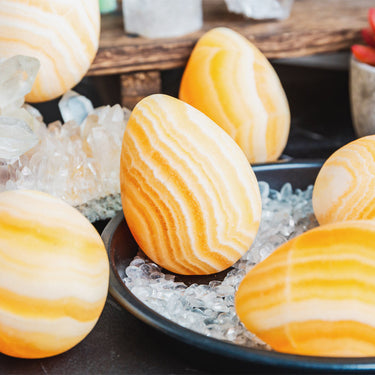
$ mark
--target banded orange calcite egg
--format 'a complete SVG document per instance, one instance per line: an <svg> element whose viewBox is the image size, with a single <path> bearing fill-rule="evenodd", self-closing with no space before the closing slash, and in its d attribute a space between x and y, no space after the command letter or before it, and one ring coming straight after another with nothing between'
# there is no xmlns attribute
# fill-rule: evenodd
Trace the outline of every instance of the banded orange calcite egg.
<svg viewBox="0 0 375 375"><path fill-rule="evenodd" d="M36 1L26 0L0 0L0 58L5 58L17 55L25 55L35 57L40 61L41 67L31 91L26 97L26 101L33 102L39 102L53 99L66 92L79 82L86 73L92 62L98 49L100 24L99 2L95 0L40 0Z"/></svg>
<svg viewBox="0 0 375 375"><path fill-rule="evenodd" d="M215 28L203 35L194 48L186 67L182 78L179 95L180 99L192 105L207 115L226 131L235 140L245 153L250 163L256 163L277 160L285 147L289 133L290 121L290 112L286 96L276 73L266 58L252 43L236 32L227 28Z"/></svg>
<svg viewBox="0 0 375 375"><path fill-rule="evenodd" d="M375 136L371 135L356 140L344 146L332 154L323 165L315 181L312 200L315 215L319 223L322 224L339 221L365 219L375 219Z"/></svg>
<svg viewBox="0 0 375 375"><path fill-rule="evenodd" d="M224 270L233 264L249 249L258 229L261 212L261 199L256 178L243 152L229 136L209 118L191 106L175 98L160 94L147 97L137 104L131 115L124 133L121 156L120 177L122 202L124 214L129 227L140 248L155 262L169 271L181 274L209 274Z"/></svg>
<svg viewBox="0 0 375 375"><path fill-rule="evenodd" d="M375 222L366 220L333 223L315 228L287 242L262 262L257 265L245 276L238 289L235 300L237 314L247 328L277 351L296 354L324 356L375 356Z"/></svg>
<svg viewBox="0 0 375 375"><path fill-rule="evenodd" d="M0 194L0 352L12 356L24 358L43 358L61 353L71 348L78 343L89 333L96 323L104 306L107 294L109 275L109 263L104 245L97 231L83 215L63 201L41 192L31 191L8 191Z"/></svg>

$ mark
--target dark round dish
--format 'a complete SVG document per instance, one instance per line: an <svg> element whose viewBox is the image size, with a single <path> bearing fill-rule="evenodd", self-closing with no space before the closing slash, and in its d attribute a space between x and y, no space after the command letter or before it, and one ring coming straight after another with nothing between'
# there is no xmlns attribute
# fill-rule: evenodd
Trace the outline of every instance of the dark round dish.
<svg viewBox="0 0 375 375"><path fill-rule="evenodd" d="M108 252L111 270L109 290L113 297L126 309L142 321L172 337L200 349L222 356L255 364L260 364L299 369L330 371L366 371L375 370L375 357L350 358L317 357L292 355L276 352L250 348L211 338L185 328L165 318L149 308L133 295L122 281L124 270L138 251L138 247L127 226L122 213L120 213L111 220L104 230L102 236ZM253 167L259 181L266 181L270 184L271 188L278 189L286 182L290 182L294 188L304 189L309 185L313 184L322 163L321 161L301 161L297 162L283 161L278 163L259 165ZM196 277L186 276L181 276L179 280L189 284L196 282L207 283L216 278L222 278L222 274Z"/></svg>

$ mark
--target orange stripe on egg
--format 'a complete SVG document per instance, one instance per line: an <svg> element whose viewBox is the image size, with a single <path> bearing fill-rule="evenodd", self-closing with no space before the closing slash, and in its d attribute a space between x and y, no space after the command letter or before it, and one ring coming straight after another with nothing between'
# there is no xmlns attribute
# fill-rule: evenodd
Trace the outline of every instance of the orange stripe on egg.
<svg viewBox="0 0 375 375"><path fill-rule="evenodd" d="M175 198L166 191L164 192L170 197L165 201L160 200L157 187L160 187L160 183L156 182L150 186L149 181L153 171L145 163L141 163L142 169L140 170L133 167L130 173L127 175L125 188L127 192L123 205L127 215L132 215L131 210L136 210L136 215L141 215L144 222L148 224L149 229L148 236L142 236L138 239L137 235L140 231L133 230L136 239L142 248L150 248L150 257L160 264L164 264L166 258L170 260L174 257L174 252L179 250L174 248L171 255L165 247L170 241L170 235L175 245L180 241L176 236L175 224L172 224L172 229L167 226L172 222L176 222L176 219L171 219L171 213L169 207L165 205L167 201L169 206L175 202ZM126 147L131 151L135 148L131 136L127 140ZM188 271L189 262L186 258L186 262L179 263L184 272ZM155 252L151 243L158 243L159 252ZM137 199L135 198L142 187L145 193ZM169 219L165 220L164 215L169 215ZM132 152L134 156L139 151L137 150ZM178 208L175 212L182 212ZM154 229L150 224L153 223ZM152 242L146 242L148 239ZM160 251L162 256L158 255ZM194 268L194 264L190 265ZM185 238L185 241L190 239ZM150 212L154 212L149 215Z"/></svg>
<svg viewBox="0 0 375 375"><path fill-rule="evenodd" d="M174 239L172 256L175 257L173 253L182 247L177 244L182 240L176 237L176 233L182 233L185 235L182 241L189 249L190 238L181 231L176 231L176 226L184 222L185 218L182 214L182 208L171 191L163 186L162 179L169 179L173 173L170 169L167 161L156 152L152 153L152 158L146 161L142 155L148 155L144 150L152 146L152 133L151 135L152 124L149 122L149 133L145 132L142 127L138 125L133 132L132 136L128 138L129 142L136 142L141 149L137 150L139 167L137 170L133 168L134 172L140 175L145 174L144 179L142 183L148 191L152 193L155 199L154 203L160 207L160 212L163 213L167 208L167 213L171 218L166 218L166 233ZM158 193L162 191L169 198L167 199L161 200ZM172 212L178 213L177 217L171 220L172 216L171 216ZM188 258L183 257L184 261L183 264L190 264ZM148 119L146 118L141 119L144 123L148 123ZM155 173L159 174L162 176L155 179ZM154 182L151 187L149 181L154 180ZM174 205L174 209L170 210L171 205ZM160 164L157 167L155 164L156 162Z"/></svg>
<svg viewBox="0 0 375 375"><path fill-rule="evenodd" d="M0 319L0 352L8 355L20 358L42 358L52 356L58 354L71 348L83 339L88 333L81 333L74 336L59 336L54 333L31 331L26 334L24 330L20 329L12 328L4 324L2 324ZM91 325L92 327L95 323L94 321ZM86 332L90 332L88 328Z"/></svg>
<svg viewBox="0 0 375 375"><path fill-rule="evenodd" d="M168 136L167 142L169 146L175 144L179 150L179 157L172 152L169 159L178 164L182 171L183 179L190 182L189 189L192 189L199 201L198 205L200 210L204 216L206 226L213 229L213 233L207 232L207 241L213 241L212 246L220 252L225 252L228 257L238 258L239 254L235 249L234 245L243 245L243 243L248 243L249 239L247 235L242 241L238 238L229 245L224 244L225 239L219 240L217 231L214 229L219 225L215 220L215 214L213 205L211 204L212 196L214 196L216 202L220 203L219 209L221 211L230 209L230 207L226 207L221 204L226 201L220 195L215 186L220 184L221 176L217 175L213 180L205 171L211 163L207 158L205 161L206 155L201 150L185 138L185 142L179 144L176 140L176 134L165 134L166 131L173 128L172 123L183 124L185 114L183 111L170 113L166 113L159 109L158 115L159 119L159 123L164 130L163 136ZM202 186L198 183L198 179L193 177L191 170L199 171L203 181L210 187L209 193L203 190ZM206 162L200 164L192 161L193 165L186 164L185 160L191 160L191 155L195 155L198 160L203 160ZM194 128L200 138L204 139L205 135L201 133L199 127ZM228 216L225 220L228 225L234 225L229 223L230 219ZM172 150L167 146L164 152ZM194 127L194 123L190 122L190 127ZM181 126L177 128L180 130Z"/></svg>
<svg viewBox="0 0 375 375"><path fill-rule="evenodd" d="M289 107L286 96L282 94L282 89L278 77L271 67L270 63L266 59L262 58L261 52L256 48L252 48L254 55L254 75L256 87L266 112L268 113L266 136L266 145L267 153L272 161L280 155L280 149L282 150L286 145L289 131L290 121L290 116ZM280 95L275 95L278 91Z"/></svg>
<svg viewBox="0 0 375 375"><path fill-rule="evenodd" d="M200 125L203 120L201 117L191 118L193 111L188 111L188 107L182 108L178 111L173 112L169 111L168 114L172 121L180 125L175 127L172 134L173 142L184 154L183 160L189 160L190 168L184 167L183 172L188 169L192 171L198 168L200 172L200 176L204 177L201 183L206 182L204 194L206 198L202 201L210 203L209 196L213 196L219 202L221 210L225 210L229 214L224 219L230 226L234 224L240 226L240 221L238 216L234 217L230 217L230 208L239 206L237 200L244 204L249 216L249 222L255 222L253 212L256 208L252 206L253 200L248 198L256 196L257 190L257 184L253 184L241 181L241 176L237 174L236 169L232 159L226 158L223 160L215 160L215 155L220 155L220 150L225 144L226 140L217 137L215 144L210 146L211 152L208 154L204 147L205 143L210 141L209 135L205 133ZM168 133L167 121L161 117L160 126ZM249 239L249 232L246 232L243 239L247 244ZM186 115L189 120L189 127L182 126L186 121ZM217 187L221 186L226 188L225 193ZM220 163L221 169L216 169L216 163ZM175 140L180 138L185 138L183 142ZM250 168L246 162L244 168ZM184 178L188 179L193 176L189 175ZM253 191L249 195L249 190ZM205 171L210 170L209 174ZM196 177L193 181L197 181ZM233 193L232 189L236 189ZM232 191L232 195L228 192Z"/></svg>
<svg viewBox="0 0 375 375"><path fill-rule="evenodd" d="M51 15L40 12L36 7L33 11L39 13L36 15L30 11L28 7L21 9L8 5L8 7L1 10L1 17L5 26L5 22L11 30L7 31L15 40L16 38L19 44L27 31L29 41L28 45L29 47L34 39L33 45L35 49L39 47L50 59L52 62L51 55L55 54L60 55L61 60L70 59L74 64L76 68L80 68L82 63L77 57L77 54L72 52L70 46L71 41L67 40L65 33L59 34L46 34L41 38L41 34L46 28L47 24L51 22ZM18 11L17 20L15 23L14 16L15 11ZM61 43L61 45L57 45L54 41ZM34 35L32 39L30 37Z"/></svg>
<svg viewBox="0 0 375 375"><path fill-rule="evenodd" d="M184 142L179 142L177 133L179 129L172 133L167 131L173 127L171 121L181 125L188 114L183 112L175 113L165 113L159 110L158 115L154 111L154 116L158 116L161 126L163 134L160 138L165 137L167 138L164 144L165 147L163 151L169 154L169 159L177 164L175 168L181 168L183 177L186 181L190 181L190 187L195 193L200 203L199 204L207 227L211 227L214 233L210 236L210 232L207 233L209 241L214 241L214 246L223 250L225 247L233 257L238 257L238 253L230 246L225 246L224 241L218 242L218 234L215 228L220 224L215 221L215 207L212 205L210 197L214 196L215 200L219 203L219 210L226 210L230 208L225 206L225 200L215 186L221 183L225 183L219 173L212 177L205 172L212 163L196 144L190 143L186 136ZM229 216L224 218L226 226L232 225ZM175 145L174 149L179 149L179 156L176 155L169 145ZM200 179L194 178L192 171L199 171ZM242 241L236 238L237 245L248 241L248 237ZM199 138L206 138L204 134L200 133ZM209 190L203 190L204 185ZM196 126L196 133L200 129ZM190 123L192 128L195 125ZM190 165L185 161L189 160ZM171 117L170 121L167 116ZM153 135L157 136L157 132ZM191 158L193 154L195 158ZM195 161L200 160L200 162Z"/></svg>
<svg viewBox="0 0 375 375"><path fill-rule="evenodd" d="M175 184L180 195L180 199L187 199L183 195L184 191L188 190L184 183L181 179L177 178L176 173L170 167L169 163L159 154L155 151L153 154L153 161L158 163L158 168L162 170L164 169L163 173L166 178L170 177L173 179L169 182ZM132 132L133 136L138 139L141 139L144 143L147 142L146 147L149 147L151 144L151 140L148 140L146 133L140 126L132 128ZM199 205L195 205L196 211L195 209L194 215L195 223L192 221L192 225L199 229L202 233L204 230L204 223L199 209ZM186 249L183 245L184 250L179 246L175 249L171 241L167 240L163 245L168 247L172 253L176 251L182 252L188 249L193 248L200 248L201 245L192 243L191 245L187 244ZM166 233L173 233L173 224L171 225L170 221L166 220L163 228ZM153 201L159 205L162 204L162 200L157 196ZM161 208L160 217L165 214L165 210ZM151 127L147 128L150 132ZM189 272L194 272L194 269ZM147 183L144 180L143 183ZM145 186L147 189L147 184ZM171 228L168 227L169 224ZM203 266L199 266L200 268Z"/></svg>
<svg viewBox="0 0 375 375"><path fill-rule="evenodd" d="M2 212L0 218L0 237L3 244L6 243L10 246L16 245L20 252L29 251L26 249L32 249L36 254L45 252L48 247L50 252L57 251L60 256L63 253L77 256L77 260L80 259L84 262L92 264L96 262L98 253L102 253L102 248L101 244L88 238L82 234L81 236L77 235L72 236L68 229L60 227L50 228L40 227L34 222L27 219L23 220L14 220L12 216Z"/></svg>
<svg viewBox="0 0 375 375"><path fill-rule="evenodd" d="M299 322L294 322L289 325L289 329L294 340L299 343L298 354L311 355L321 355L345 357L360 356L373 356L375 349L375 328L372 326L352 321L344 321L336 322L334 326L330 323L318 320L319 321ZM297 350L291 345L289 353L297 353ZM322 353L322 348L326 348L328 354Z"/></svg>
<svg viewBox="0 0 375 375"><path fill-rule="evenodd" d="M130 184L127 189L130 200L124 200L124 207L126 211L126 215L130 215L134 214L133 210L135 210L136 214L141 216L149 229L148 233L143 236L138 237L137 235L140 231L130 227L140 247L149 249L149 256L156 262L161 265L167 264L171 261L176 258L175 252L179 250L179 246L176 246L178 240L175 235L173 230L169 229L171 217L168 218L171 214L167 207L161 203L158 196L152 186L147 185L147 179L142 178L142 176L133 172L134 179L128 175L127 183ZM184 272L188 272L190 267L194 268L194 265L190 265L188 261L186 264L177 260L178 267ZM144 191L143 196L135 199L138 195L132 193L132 185L135 191L139 191L141 186ZM152 244L159 243L159 247L152 246ZM147 212L147 216L141 214ZM147 242L148 238L153 241Z"/></svg>
<svg viewBox="0 0 375 375"><path fill-rule="evenodd" d="M3 288L0 288L0 310L3 311L26 318L47 319L57 319L63 317L69 317L79 322L88 322L96 320L103 308L106 298L106 296L94 302L83 301L74 297L68 297L57 299L51 299L31 298L24 294L17 294Z"/></svg>
<svg viewBox="0 0 375 375"><path fill-rule="evenodd" d="M183 100L187 102L186 98L194 97L200 104L200 110L205 113L214 121L218 123L221 118L222 122L222 126L225 131L230 132L235 132L235 126L230 124L230 121L224 110L224 107L220 104L220 99L215 87L215 81L206 79L212 74L212 60L218 51L210 48L202 48L199 56L191 62L191 64L186 67L187 72L193 71L197 76L197 78L194 82L192 81L185 80L183 85L181 85L179 96ZM215 111L210 112L213 105L215 107Z"/></svg>

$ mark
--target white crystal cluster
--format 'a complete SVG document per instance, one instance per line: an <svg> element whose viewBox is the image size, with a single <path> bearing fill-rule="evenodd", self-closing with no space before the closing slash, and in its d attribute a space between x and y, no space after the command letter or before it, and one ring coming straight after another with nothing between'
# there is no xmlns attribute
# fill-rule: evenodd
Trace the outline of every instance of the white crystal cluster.
<svg viewBox="0 0 375 375"><path fill-rule="evenodd" d="M228 10L232 12L242 14L247 17L255 19L283 19L288 17L290 13L291 8L293 4L293 0L225 0Z"/></svg>
<svg viewBox="0 0 375 375"><path fill-rule="evenodd" d="M294 191L289 183L285 184L280 191L272 190L266 182L259 182L263 207L261 224L256 239L251 248L232 268L227 274L223 281L215 280L211 281L207 284L193 284L189 286L182 282L175 281L175 276L168 273L152 262L140 251L125 270L124 282L133 294L153 310L182 326L198 332L204 335L246 346L270 349L267 345L262 342L245 328L236 315L234 304L234 296L239 284L248 271L256 264L263 260L280 245L295 236L317 225L313 212L311 201L312 193L312 185L305 191L298 190Z"/></svg>
<svg viewBox="0 0 375 375"><path fill-rule="evenodd" d="M129 33L133 33L150 38L177 37L198 30L202 27L203 19L202 4L202 0L127 0L123 2L123 10L125 31Z"/></svg>
<svg viewBox="0 0 375 375"><path fill-rule="evenodd" d="M30 91L39 68L39 63L34 57L16 56L0 62L0 190L30 189L44 191L62 199L81 210L91 221L111 217L121 208L119 174L121 145L123 135L130 111L119 106L105 106L94 109L90 101L86 98L72 91L65 94L58 105L65 124L57 121L46 126L40 113L33 107L24 103L24 96Z"/></svg>

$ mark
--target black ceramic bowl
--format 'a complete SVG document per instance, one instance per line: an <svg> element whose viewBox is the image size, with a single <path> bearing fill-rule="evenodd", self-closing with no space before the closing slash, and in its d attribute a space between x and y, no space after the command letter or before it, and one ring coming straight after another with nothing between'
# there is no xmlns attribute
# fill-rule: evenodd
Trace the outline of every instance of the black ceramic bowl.
<svg viewBox="0 0 375 375"><path fill-rule="evenodd" d="M108 252L111 270L110 279L110 293L121 305L145 323L185 343L200 349L208 351L217 355L255 364L262 364L301 369L332 371L351 371L355 370L364 371L375 370L375 358L341 358L302 356L285 354L276 352L249 348L208 337L185 328L163 317L148 307L133 295L122 281L125 268L137 253L138 248L127 226L122 214L118 214L108 224L103 232L102 236ZM281 162L273 164L258 165L253 167L259 181L266 181L270 184L271 188L278 189L286 182L290 182L294 188L304 189L309 185L313 184L322 163L318 161L300 162ZM223 278L223 273L213 275L196 277L186 276L180 276L180 280L188 284L194 282L207 283L216 278Z"/></svg>

